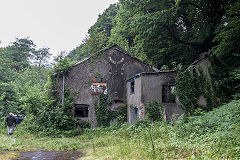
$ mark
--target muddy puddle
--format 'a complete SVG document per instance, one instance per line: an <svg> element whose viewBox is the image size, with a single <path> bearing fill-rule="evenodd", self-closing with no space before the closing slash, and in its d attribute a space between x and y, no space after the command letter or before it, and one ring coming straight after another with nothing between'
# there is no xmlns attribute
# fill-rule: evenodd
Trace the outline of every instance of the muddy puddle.
<svg viewBox="0 0 240 160"><path fill-rule="evenodd" d="M13 160L75 160L83 156L84 155L80 152L74 151L29 151L31 152L27 151L29 152L24 152L20 153L20 156L16 158L12 159Z"/></svg>

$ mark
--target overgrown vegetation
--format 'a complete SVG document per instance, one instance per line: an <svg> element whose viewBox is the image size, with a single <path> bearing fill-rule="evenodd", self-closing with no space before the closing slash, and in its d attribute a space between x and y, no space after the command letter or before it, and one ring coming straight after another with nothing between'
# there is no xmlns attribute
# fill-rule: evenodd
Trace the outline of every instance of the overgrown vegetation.
<svg viewBox="0 0 240 160"><path fill-rule="evenodd" d="M161 103L155 100L156 101L151 101L146 107L146 111L147 109L146 113L148 117L151 121L163 121L162 108L162 107Z"/></svg>
<svg viewBox="0 0 240 160"><path fill-rule="evenodd" d="M16 138L15 142L5 135L1 134L1 138L0 147L3 151L4 149L15 150L36 150L37 148L41 148L51 150L79 150L84 152L85 154L82 159L103 159L107 157L110 159L136 159L140 158L145 159L153 159L154 156L157 159L240 159L240 153L239 147L240 143L240 136L239 138L240 129L239 125L240 121L240 100L236 100L219 108L201 115L192 117L189 117L188 122L185 122L183 117L171 125L163 122L147 123L139 123L135 125L124 124L120 127L117 125L105 128L86 129L83 134L75 137L67 138L55 138L43 137L41 138L33 136L25 130L25 122L21 124L15 133Z"/></svg>
<svg viewBox="0 0 240 160"><path fill-rule="evenodd" d="M44 86L47 80L47 75L49 68L47 61L50 55L47 48L37 49L35 45L31 40L27 38L17 39L12 43L8 46L4 48L0 48L0 68L1 72L0 79L0 117L3 124L7 115L11 112L15 114L18 114L30 116L30 114L36 114L39 107L40 107L45 103L43 99L44 91Z"/></svg>
<svg viewBox="0 0 240 160"><path fill-rule="evenodd" d="M227 3L230 3L224 7L225 14L225 18L222 18L221 21L215 31L216 37L215 35L214 42L218 44L212 49L213 53L212 59L214 69L213 73L214 77L218 84L217 92L218 96L222 102L227 102L234 98L239 100L240 88L240 78L239 74L240 70L239 68L240 64L240 37L238 36L240 31L240 23L239 19L240 11L240 0L235 0Z"/></svg>
<svg viewBox="0 0 240 160"><path fill-rule="evenodd" d="M88 35L82 43L69 53L68 58L58 57L52 72L48 73L50 69L48 61L50 56L48 47L37 49L36 45L28 38L18 39L4 48L0 48L0 151L15 150L33 150L40 148L55 150L84 150L86 159L190 159L240 159L240 126L240 98L240 56L239 52L240 44L240 20L240 0L227 1L223 0L216 1L206 0L193 1L183 0L172 1L164 0L160 2L156 0L141 1L131 0L120 0L118 4L112 5L100 15L97 21L89 30ZM120 125L122 122L126 122L126 104L118 111L110 111L107 107L111 102L105 95L101 95L99 104L95 105L97 119L100 127L95 129L84 129L81 136L76 128L77 124L84 128L89 128L89 124L83 122L79 124L72 116L73 101L69 90L65 89L64 95L65 99L63 105L57 91L57 80L68 72L73 62L84 58L114 44L117 44L140 59L159 68L173 68L181 64L185 67L197 59L202 52L211 51L211 60L213 68L211 72L211 80L205 79L200 68L191 72L187 70L178 74L176 87L178 95L187 114L174 123L170 124L162 122L161 107L157 102L150 103L147 107L147 113L152 122L146 121L138 121L133 125L126 124ZM10 112L26 115L24 122L19 125L14 135L16 140L6 136L5 117ZM206 107L198 105L197 101L200 95L205 96L207 103ZM222 103L230 102L218 108L218 100ZM117 119L117 123L109 127L110 123ZM64 136L77 136L69 138ZM99 53L93 59L97 58Z"/></svg>
<svg viewBox="0 0 240 160"><path fill-rule="evenodd" d="M194 115L196 109L204 111L209 111L215 108L219 105L219 103L216 97L214 88L211 79L207 79L207 77L203 72L202 68L200 66L197 70L195 67L190 68L192 69L188 69L182 72L179 72L176 78L176 85L177 93L183 108L186 112L186 114ZM201 95L202 96L206 99L206 105L199 105L198 101Z"/></svg>
<svg viewBox="0 0 240 160"><path fill-rule="evenodd" d="M118 110L116 111L112 111L107 107L113 103L109 98L108 95L99 95L99 105L96 101L95 104L95 112L98 124L98 126L107 127L105 126L110 126L110 122L114 122L114 120L116 124L121 124L126 122L127 120L127 106L125 104L121 106L122 107Z"/></svg>
<svg viewBox="0 0 240 160"><path fill-rule="evenodd" d="M79 131L77 129L78 121L74 118L73 113L73 106L74 108L73 98L70 92L66 87L64 90L64 100L62 104L62 96L60 99L60 93L58 93L57 89L58 85L58 81L63 74L67 74L68 71L72 65L71 64L68 59L60 57L57 64L54 67L53 73L51 73L45 86L46 92L45 90L44 96L42 100L44 103L41 107L37 108L36 114L31 113L31 115L33 119L34 126L30 125L29 129L36 133L43 135L47 135L56 136L58 137L63 135L72 136L78 134Z"/></svg>
<svg viewBox="0 0 240 160"><path fill-rule="evenodd" d="M5 48L0 48L0 59L1 63L0 65L1 73L3 73L0 78L0 114L1 122L4 123L7 115L11 112L15 114L20 114L28 117L26 121L26 130L30 131L35 134L58 136L67 135L74 135L77 133L76 128L76 122L74 118L72 118L73 113L72 112L73 102L69 91L66 89L64 94L65 96L65 102L63 106L60 102L59 94L57 92L57 81L62 75L67 73L72 64L68 59L62 57L61 55L56 59L58 63L54 67L53 72L49 72L47 61L50 55L47 48L36 49L36 47L32 41L28 39L15 39L17 40Z"/></svg>

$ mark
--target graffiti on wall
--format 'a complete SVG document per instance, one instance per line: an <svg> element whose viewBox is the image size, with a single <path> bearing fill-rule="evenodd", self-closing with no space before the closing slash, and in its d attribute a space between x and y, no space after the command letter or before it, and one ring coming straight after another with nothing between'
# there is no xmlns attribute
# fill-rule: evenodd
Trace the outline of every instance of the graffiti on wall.
<svg viewBox="0 0 240 160"><path fill-rule="evenodd" d="M92 83L91 88L90 86L90 91L92 95L93 95L107 94L107 87L106 83Z"/></svg>

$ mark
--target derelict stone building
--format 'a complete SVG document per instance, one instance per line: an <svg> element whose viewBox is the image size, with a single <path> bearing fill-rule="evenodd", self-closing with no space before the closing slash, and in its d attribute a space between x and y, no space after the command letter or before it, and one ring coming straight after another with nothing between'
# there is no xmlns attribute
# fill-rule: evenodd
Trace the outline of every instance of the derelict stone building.
<svg viewBox="0 0 240 160"><path fill-rule="evenodd" d="M128 123L134 123L135 120L144 120L146 115L147 106L150 102L154 101L158 101L162 106L162 110L163 116L165 120L173 120L185 112L180 108L180 103L176 91L175 82L175 78L178 72L174 71L162 71L160 72L148 72L139 73L127 80L127 112L128 118L127 116Z"/></svg>
<svg viewBox="0 0 240 160"><path fill-rule="evenodd" d="M95 127L97 124L95 113L94 103L99 102L99 94L107 94L113 101L113 105L108 107L112 110L117 110L124 102L126 105L126 80L138 73L145 72L154 72L158 70L144 63L136 58L132 56L122 49L116 45L111 47L81 61L73 66L68 73L59 79L59 86L58 90L62 93L64 89L69 89L73 96L75 105L74 110L74 115L81 120L90 122L91 127Z"/></svg>

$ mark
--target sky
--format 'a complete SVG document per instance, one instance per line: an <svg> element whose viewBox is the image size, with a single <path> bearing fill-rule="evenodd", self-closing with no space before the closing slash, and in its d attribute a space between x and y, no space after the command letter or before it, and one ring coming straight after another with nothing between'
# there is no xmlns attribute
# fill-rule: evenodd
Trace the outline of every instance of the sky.
<svg viewBox="0 0 240 160"><path fill-rule="evenodd" d="M51 54L56 55L62 51L68 52L77 47L82 41L86 36L88 29L97 21L98 15L104 13L102 12L110 6L108 5L118 2L118 0L0 0L0 48L10 44L12 42L17 38L24 38L29 37L36 44L38 48L46 47L50 48Z"/></svg>

